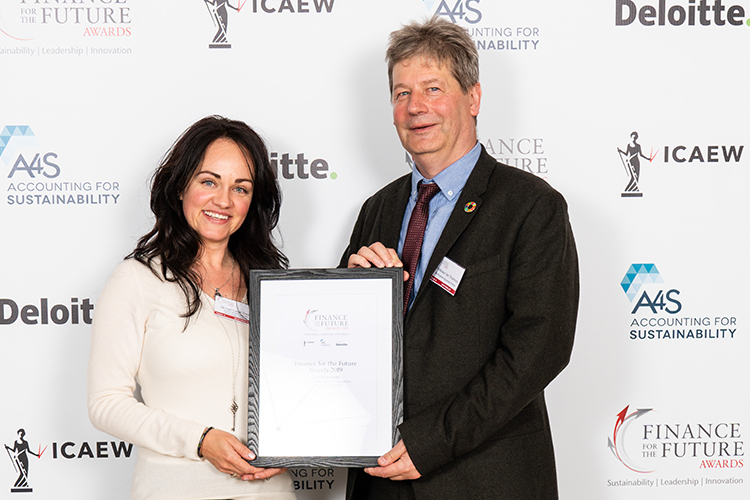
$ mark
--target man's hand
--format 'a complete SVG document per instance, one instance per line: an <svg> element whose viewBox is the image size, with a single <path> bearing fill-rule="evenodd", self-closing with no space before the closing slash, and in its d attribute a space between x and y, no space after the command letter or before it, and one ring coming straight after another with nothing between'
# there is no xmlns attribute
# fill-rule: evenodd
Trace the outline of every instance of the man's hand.
<svg viewBox="0 0 750 500"><path fill-rule="evenodd" d="M417 470L410 458L403 441L401 439L394 448L378 459L380 467L366 468L364 470L367 474L378 477L387 478L393 480L411 480L420 478L421 474Z"/></svg>
<svg viewBox="0 0 750 500"><path fill-rule="evenodd" d="M403 263L399 258L397 252L392 248L386 248L381 242L376 242L368 247L364 246L355 254L349 256L347 268L371 268L373 265L378 268L391 267L403 267ZM404 271L404 281L408 281L408 272Z"/></svg>

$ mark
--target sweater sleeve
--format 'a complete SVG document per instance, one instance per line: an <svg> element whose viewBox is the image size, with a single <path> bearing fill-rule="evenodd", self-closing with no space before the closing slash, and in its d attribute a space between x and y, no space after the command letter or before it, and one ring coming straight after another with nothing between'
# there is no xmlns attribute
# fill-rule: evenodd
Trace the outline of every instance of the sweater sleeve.
<svg viewBox="0 0 750 500"><path fill-rule="evenodd" d="M91 422L99 430L164 455L198 460L197 445L205 426L147 406L135 398L136 378L141 360L144 339L148 332L149 306L159 299L159 288L169 285L162 282L145 266L137 261L131 259L121 263L111 276L97 302L93 320L88 370L88 411Z"/></svg>

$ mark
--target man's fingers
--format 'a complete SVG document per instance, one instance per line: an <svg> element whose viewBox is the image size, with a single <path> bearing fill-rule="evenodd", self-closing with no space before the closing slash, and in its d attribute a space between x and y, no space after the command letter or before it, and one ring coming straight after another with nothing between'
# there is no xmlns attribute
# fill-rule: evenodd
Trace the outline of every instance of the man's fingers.
<svg viewBox="0 0 750 500"><path fill-rule="evenodd" d="M397 461L406 451L406 447L401 439L394 447L378 459L378 462L381 467L385 467Z"/></svg>
<svg viewBox="0 0 750 500"><path fill-rule="evenodd" d="M359 267L368 268L374 266L378 268L391 267L402 267L402 263L395 249L387 248L379 241L368 246L361 247L357 253L350 256L348 262L348 268Z"/></svg>

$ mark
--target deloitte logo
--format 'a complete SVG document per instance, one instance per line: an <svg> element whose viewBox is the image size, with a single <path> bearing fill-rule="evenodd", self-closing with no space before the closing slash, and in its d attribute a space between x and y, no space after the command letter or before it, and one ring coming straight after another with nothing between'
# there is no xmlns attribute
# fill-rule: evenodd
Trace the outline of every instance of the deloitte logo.
<svg viewBox="0 0 750 500"><path fill-rule="evenodd" d="M615 26L627 26L632 24L637 20L642 26L680 26L684 25L693 26L740 26L744 24L750 25L750 18L745 22L745 9L739 5L725 6L722 0L688 0L687 5L683 4L667 5L667 0L658 0L657 5L643 4L639 6L632 0L615 0Z"/></svg>
<svg viewBox="0 0 750 500"><path fill-rule="evenodd" d="M48 298L41 298L38 306L34 304L19 304L10 298L0 298L0 325L13 325L19 318L25 325L47 325L51 323L56 325L75 324L91 324L94 305L89 298L83 298L80 303L78 298L74 297L70 299L70 305L58 304L50 306Z"/></svg>
<svg viewBox="0 0 750 500"><path fill-rule="evenodd" d="M305 153L299 153L293 157L288 153L279 154L273 150L270 154L270 163L279 173L281 178L291 180L296 178L303 180L310 178L320 180L329 178L333 180L338 178L337 172L329 172L329 163L324 159L318 158L311 161L306 158Z"/></svg>

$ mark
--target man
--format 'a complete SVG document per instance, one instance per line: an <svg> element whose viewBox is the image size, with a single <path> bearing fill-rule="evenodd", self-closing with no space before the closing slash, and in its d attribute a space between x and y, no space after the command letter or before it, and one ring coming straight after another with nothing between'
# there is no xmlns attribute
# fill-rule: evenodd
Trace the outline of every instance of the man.
<svg viewBox="0 0 750 500"><path fill-rule="evenodd" d="M404 321L404 421L399 427L402 440L379 460L380 467L350 471L348 494L353 499L557 499L554 457L543 391L568 362L572 348L578 301L578 274L576 250L563 197L540 178L496 162L477 141L476 122L481 100L477 50L465 29L435 18L422 24L412 24L392 33L387 54L394 123L402 144L415 161L412 173L391 183L364 203L340 265L350 267L401 266L401 255L411 274L405 288L408 309ZM429 201L417 197L421 191L434 193ZM422 237L419 219L427 223Z"/></svg>

